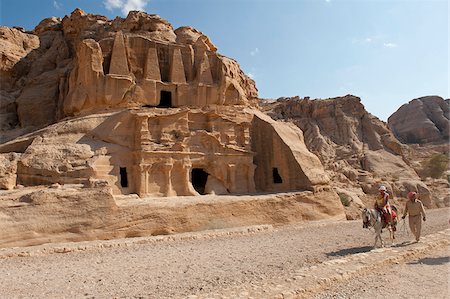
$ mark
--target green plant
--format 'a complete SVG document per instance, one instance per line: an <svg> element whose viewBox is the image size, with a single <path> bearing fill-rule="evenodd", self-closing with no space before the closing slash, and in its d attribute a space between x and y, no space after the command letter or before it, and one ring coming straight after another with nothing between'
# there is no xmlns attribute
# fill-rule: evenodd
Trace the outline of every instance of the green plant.
<svg viewBox="0 0 450 299"><path fill-rule="evenodd" d="M446 170L449 168L449 163L450 159L447 154L439 153L438 153L433 155L427 160L422 164L422 169L419 174L423 177L441 178Z"/></svg>
<svg viewBox="0 0 450 299"><path fill-rule="evenodd" d="M339 196L340 199L342 204L344 204L342 205L346 207L350 206L350 202L351 202L346 194L340 193Z"/></svg>

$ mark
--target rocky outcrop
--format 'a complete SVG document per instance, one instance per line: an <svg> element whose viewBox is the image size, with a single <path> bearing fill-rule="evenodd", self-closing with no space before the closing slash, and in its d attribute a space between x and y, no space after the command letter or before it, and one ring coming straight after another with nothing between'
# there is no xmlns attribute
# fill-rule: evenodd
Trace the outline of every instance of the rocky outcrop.
<svg viewBox="0 0 450 299"><path fill-rule="evenodd" d="M1 61L0 66L4 71L2 78L7 76L7 84L2 86L1 106L5 107L0 127L4 131L23 128L38 128L54 122L60 117L60 101L63 97L60 85L64 79L70 59L70 52L62 32L54 29L48 25L52 30L43 31L38 29L40 35L35 35L18 31L13 31L13 35L4 35L6 45L16 45L8 49L8 53L15 53L17 59ZM3 30L8 32L8 28Z"/></svg>
<svg viewBox="0 0 450 299"><path fill-rule="evenodd" d="M20 154L14 153L8 153L6 154L0 154L0 189L6 190L10 190L17 186L17 164Z"/></svg>
<svg viewBox="0 0 450 299"><path fill-rule="evenodd" d="M174 30L169 22L156 15L133 11L125 18L110 20L103 16L88 14L77 8L71 15L63 18L47 18L40 22L32 32L25 33L19 30L5 27L1 29L2 44L0 48L3 57L0 66L2 85L0 97L1 116L0 129L5 130L32 128L40 128L69 116L104 108L153 106L170 107L202 107L206 105L239 105L252 106L256 104L257 92L254 81L247 77L236 62L217 53L217 49L205 35L191 27L184 27ZM14 134L5 134L3 142L12 138Z"/></svg>
<svg viewBox="0 0 450 299"><path fill-rule="evenodd" d="M400 141L410 144L417 143L421 144L430 143L440 143L449 141L450 118L449 113L449 102L438 96L428 96L415 99L406 104L402 105L396 112L389 117L388 122L389 126Z"/></svg>
<svg viewBox="0 0 450 299"><path fill-rule="evenodd" d="M18 29L0 26L0 31L0 80L1 84L0 97L0 132L5 132L13 129L18 126L19 123L17 111L16 97L20 94L20 90L14 88L14 84L17 76L15 73L15 66L35 49L39 47L40 42L38 37L32 34L28 34ZM0 136L0 142L6 137Z"/></svg>
<svg viewBox="0 0 450 299"><path fill-rule="evenodd" d="M353 201L370 198L371 194L376 194L378 186L382 184L387 185L392 195L405 198L408 190L416 191L420 188L422 199L431 206L431 195L429 190L410 165L407 157L409 152L407 146L401 144L395 137L386 124L367 112L358 97L347 95L348 96L326 99L312 100L308 98L281 98L274 102L266 101L262 102L263 109L275 119L294 122L302 131L307 148L319 158L324 166L331 181L336 190L350 190L354 194L358 194L359 199ZM346 192L343 196L350 198Z"/></svg>
<svg viewBox="0 0 450 299"><path fill-rule="evenodd" d="M234 197L230 196L217 196L213 198L196 197L173 199L169 202L165 200L141 199L131 195L120 199L114 198L108 187L92 188L83 188L78 185L54 185L48 188L42 188L38 190L21 189L12 191L8 194L0 194L0 226L2 230L0 237L0 247L29 246L52 242L73 242L100 239L125 238L156 235L164 235L178 233L257 225L285 225L295 223L300 221L326 219L340 220L344 218L343 209L335 193L330 191L317 193L303 192Z"/></svg>
<svg viewBox="0 0 450 299"><path fill-rule="evenodd" d="M127 109L79 117L64 121L1 145L0 152L15 152L21 155L11 162L16 165L17 184L28 186L59 184L82 184L89 187L101 180L109 185L115 195L135 193L141 196L180 196L206 194L236 194L262 192L283 192L305 190L317 192L328 188L329 182L319 159L305 147L301 131L295 126L275 121L257 110L243 107L237 108L225 106L212 108L191 109L183 108L162 109L154 108L135 110ZM0 177L9 177L11 173L6 171Z"/></svg>

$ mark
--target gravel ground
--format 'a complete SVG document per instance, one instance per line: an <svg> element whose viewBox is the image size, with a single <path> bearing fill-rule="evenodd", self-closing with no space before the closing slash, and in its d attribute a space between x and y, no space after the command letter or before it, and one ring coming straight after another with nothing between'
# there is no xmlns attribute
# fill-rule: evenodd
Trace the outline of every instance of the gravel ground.
<svg viewBox="0 0 450 299"><path fill-rule="evenodd" d="M370 275L359 277L337 287L329 289L314 297L314 299L374 298L375 299L389 298L404 299L417 298L436 299L445 299L450 297L450 276L449 269L450 263L449 248L441 248L432 252L426 257L404 264L396 265L390 269L375 272Z"/></svg>
<svg viewBox="0 0 450 299"><path fill-rule="evenodd" d="M299 269L325 261L372 250L374 238L372 231L362 229L362 221L348 221L346 222L312 222L307 224L286 226L255 234L214 237L194 240L178 240L140 245L124 248L119 247L89 251L26 257L13 257L0 259L0 298L184 298L189 295L217 292L225 288L239 288L239 285L256 283L274 278L281 278ZM427 211L427 221L423 227L423 235L437 232L449 227L449 208ZM400 222L397 238L397 243L409 241L413 238ZM364 293L359 297L351 296L358 284L338 298L365 298ZM407 264L396 270L402 273L411 267L417 267L421 265ZM431 269L431 273L441 265L434 265ZM397 275L386 279L399 279ZM381 289L385 282L379 284ZM389 233L385 232L384 239Z"/></svg>

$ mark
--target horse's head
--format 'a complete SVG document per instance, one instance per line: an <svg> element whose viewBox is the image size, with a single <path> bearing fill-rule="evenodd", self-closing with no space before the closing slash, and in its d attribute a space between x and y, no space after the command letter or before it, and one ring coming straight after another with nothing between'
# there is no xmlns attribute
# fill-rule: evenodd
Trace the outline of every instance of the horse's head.
<svg viewBox="0 0 450 299"><path fill-rule="evenodd" d="M371 219L371 215L370 211L367 208L363 208L361 216L363 221L363 228L369 228Z"/></svg>

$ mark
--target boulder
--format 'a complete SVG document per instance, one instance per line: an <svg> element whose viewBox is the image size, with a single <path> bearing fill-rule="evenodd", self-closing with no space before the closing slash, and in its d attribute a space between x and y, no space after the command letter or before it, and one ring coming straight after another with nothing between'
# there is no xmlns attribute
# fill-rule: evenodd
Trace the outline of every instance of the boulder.
<svg viewBox="0 0 450 299"><path fill-rule="evenodd" d="M397 111L388 118L388 124L398 139L404 143L410 144L417 143L421 144L432 143L441 143L449 141L449 130L450 126L449 113L449 102L438 96L428 96L415 99L406 104L402 105Z"/></svg>

